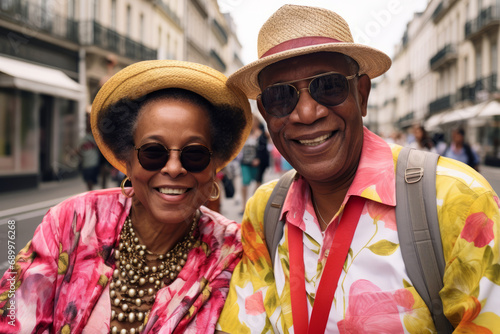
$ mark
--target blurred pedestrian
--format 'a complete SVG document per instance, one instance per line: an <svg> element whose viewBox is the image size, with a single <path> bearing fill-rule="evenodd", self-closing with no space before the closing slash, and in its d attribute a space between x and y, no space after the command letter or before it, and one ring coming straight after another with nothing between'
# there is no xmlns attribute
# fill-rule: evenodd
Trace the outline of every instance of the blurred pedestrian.
<svg viewBox="0 0 500 334"><path fill-rule="evenodd" d="M472 148L465 140L465 130L460 127L453 130L450 144L448 146L442 155L462 162L479 171L479 158L476 152Z"/></svg>
<svg viewBox="0 0 500 334"><path fill-rule="evenodd" d="M87 113L86 120L86 132L85 136L81 140L77 152L81 159L81 171L82 175L87 187L87 190L93 190L94 186L98 183L98 177L100 169L100 158L101 154L94 139L91 129L90 122L90 118Z"/></svg>
<svg viewBox="0 0 500 334"><path fill-rule="evenodd" d="M447 147L447 142L446 144L444 133L438 132L433 135L433 141L435 149L437 154L443 155Z"/></svg>
<svg viewBox="0 0 500 334"><path fill-rule="evenodd" d="M257 146L257 157L259 160L258 171L256 177L256 187L259 187L262 183L264 174L266 170L270 164L270 153L268 149L268 134L265 129L264 125L258 120L259 128L261 133L258 139Z"/></svg>
<svg viewBox="0 0 500 334"><path fill-rule="evenodd" d="M414 140L413 142L409 143L409 147L425 151L432 152L436 152L436 151L434 147L432 139L429 136L423 125L417 124L412 127L412 129Z"/></svg>
<svg viewBox="0 0 500 334"><path fill-rule="evenodd" d="M242 179L242 194L242 209L240 213L241 215L243 214L248 196L248 190L249 186L253 181L257 181L257 176L259 171L259 167L260 161L257 155L257 149L259 140L261 133L259 120L254 116L253 121L252 129L248 138L246 141L242 150L241 161L240 160Z"/></svg>

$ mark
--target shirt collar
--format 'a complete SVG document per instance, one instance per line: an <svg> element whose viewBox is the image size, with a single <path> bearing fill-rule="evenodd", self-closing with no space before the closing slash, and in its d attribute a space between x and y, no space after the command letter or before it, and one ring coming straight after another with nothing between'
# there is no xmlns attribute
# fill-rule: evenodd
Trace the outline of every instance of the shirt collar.
<svg viewBox="0 0 500 334"><path fill-rule="evenodd" d="M362 150L360 160L356 174L344 200L343 207L351 195L360 196L373 201L391 206L396 206L395 181L395 165L390 147L384 140L364 127L363 130L364 137ZM298 227L302 221L304 212L311 204L311 196L308 184L301 176L292 183L284 203L281 218L288 212L287 220L297 220Z"/></svg>

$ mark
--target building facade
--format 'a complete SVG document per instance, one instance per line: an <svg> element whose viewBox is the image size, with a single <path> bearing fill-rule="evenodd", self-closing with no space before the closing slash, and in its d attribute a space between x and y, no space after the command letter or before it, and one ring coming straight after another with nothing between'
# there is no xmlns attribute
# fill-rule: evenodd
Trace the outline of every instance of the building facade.
<svg viewBox="0 0 500 334"><path fill-rule="evenodd" d="M156 59L172 59L193 61L211 66L227 74L231 73L242 65L240 59L241 47L235 34L235 28L229 16L221 13L216 0L5 0L0 3L0 192L37 187L39 183L78 175L78 157L76 152L79 142L85 131L85 117L97 92L107 79L119 70L137 61Z"/></svg>
<svg viewBox="0 0 500 334"><path fill-rule="evenodd" d="M385 114L390 113L391 117L378 115L379 122L376 127L384 133L396 130L405 130L413 124L422 124L431 132L444 134L449 139L450 130L459 126L465 128L468 141L479 148L483 162L492 165L500 165L500 114L498 73L499 63L498 50L500 31L500 0L430 0L424 12L416 14L409 24L393 59L393 66L376 86L384 89L375 89L379 101L384 101L373 107L373 112ZM394 109L390 110L387 101L391 102Z"/></svg>

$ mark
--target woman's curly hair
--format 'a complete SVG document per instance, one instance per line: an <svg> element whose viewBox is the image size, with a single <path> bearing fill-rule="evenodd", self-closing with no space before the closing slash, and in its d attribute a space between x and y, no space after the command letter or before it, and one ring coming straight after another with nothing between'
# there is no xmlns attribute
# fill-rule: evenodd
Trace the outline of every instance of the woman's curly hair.
<svg viewBox="0 0 500 334"><path fill-rule="evenodd" d="M130 158L130 154L133 150L134 144L133 136L136 128L137 121L140 111L149 103L163 99L170 99L192 103L206 110L209 116L211 149L214 153L214 158L218 161L226 161L230 159L236 151L238 142L240 143L243 130L247 122L242 109L227 105L219 105L215 106L203 97L191 91L175 88L169 88L150 93L140 98L133 100L127 99L123 99L112 105L98 115L98 130L104 142L118 159L125 163Z"/></svg>

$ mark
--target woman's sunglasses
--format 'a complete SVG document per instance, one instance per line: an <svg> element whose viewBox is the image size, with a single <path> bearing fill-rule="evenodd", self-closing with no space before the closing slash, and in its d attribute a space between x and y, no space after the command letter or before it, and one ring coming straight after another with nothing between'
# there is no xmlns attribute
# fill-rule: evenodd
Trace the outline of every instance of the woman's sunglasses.
<svg viewBox="0 0 500 334"><path fill-rule="evenodd" d="M257 97L260 101L266 112L271 115L279 118L287 116L293 112L299 100L301 90L308 89L309 93L314 100L323 105L329 107L338 105L345 101L349 93L349 84L348 80L355 78L358 74L351 75L347 77L339 73L333 72L328 72L317 75L293 81L285 82L272 85L264 89L261 94ZM311 80L307 88L298 89L291 84L303 80Z"/></svg>
<svg viewBox="0 0 500 334"><path fill-rule="evenodd" d="M139 162L144 169L150 171L155 171L159 170L165 166L170 156L170 151L180 151L180 160L183 167L185 169L189 172L201 172L210 164L212 152L205 146L198 144L185 146L181 149L169 149L159 143L147 143L136 149Z"/></svg>

